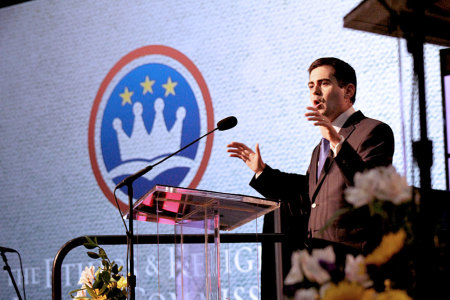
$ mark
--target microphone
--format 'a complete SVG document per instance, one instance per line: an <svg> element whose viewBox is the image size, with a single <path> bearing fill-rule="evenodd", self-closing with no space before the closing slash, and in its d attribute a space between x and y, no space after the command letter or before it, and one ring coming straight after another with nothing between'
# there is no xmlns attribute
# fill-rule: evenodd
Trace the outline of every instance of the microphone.
<svg viewBox="0 0 450 300"><path fill-rule="evenodd" d="M218 122L217 125L217 129L220 131L222 131L230 129L236 126L237 124L237 118L233 116L232 116L225 118Z"/></svg>
<svg viewBox="0 0 450 300"><path fill-rule="evenodd" d="M237 118L233 116L228 117L223 119L218 122L216 128L203 135L182 148L166 157L153 165L150 165L143 169L127 177L118 184L116 185L115 189L119 189L125 185L128 185L135 181L138 178L142 176L148 172L156 166L161 163L197 142L204 137L208 135L217 130L222 131L229 130L237 125Z"/></svg>
<svg viewBox="0 0 450 300"><path fill-rule="evenodd" d="M16 250L4 247L1 247L0 245L0 252L4 252L3 253L7 252L11 252L18 253Z"/></svg>

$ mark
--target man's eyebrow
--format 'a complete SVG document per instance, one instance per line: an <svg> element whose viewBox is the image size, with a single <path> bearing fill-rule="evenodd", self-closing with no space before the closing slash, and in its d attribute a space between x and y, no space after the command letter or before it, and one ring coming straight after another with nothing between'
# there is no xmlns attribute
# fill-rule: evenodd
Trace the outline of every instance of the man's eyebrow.
<svg viewBox="0 0 450 300"><path fill-rule="evenodd" d="M317 82L322 83L320 82L326 81L330 81L331 83L331 79L329 78L320 78L322 79L318 79ZM313 84L314 84L314 81L310 81L309 80L308 85Z"/></svg>

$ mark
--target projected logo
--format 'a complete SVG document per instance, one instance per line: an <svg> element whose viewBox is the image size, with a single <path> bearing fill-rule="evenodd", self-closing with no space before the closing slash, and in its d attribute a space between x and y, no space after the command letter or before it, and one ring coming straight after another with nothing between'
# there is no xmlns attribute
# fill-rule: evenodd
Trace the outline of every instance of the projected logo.
<svg viewBox="0 0 450 300"><path fill-rule="evenodd" d="M126 177L148 166L152 165L214 128L213 110L209 92L201 74L194 64L184 55L175 49L164 46L146 46L133 51L125 56L112 68L103 81L96 96L91 113L89 125L89 151L92 168L98 183L106 197L115 205L113 194L114 187ZM213 140L212 134L162 163L134 182L133 186L135 198L140 198L156 184L196 188L206 168L210 156ZM120 209L124 210L128 207L127 192L125 187L118 192Z"/></svg>

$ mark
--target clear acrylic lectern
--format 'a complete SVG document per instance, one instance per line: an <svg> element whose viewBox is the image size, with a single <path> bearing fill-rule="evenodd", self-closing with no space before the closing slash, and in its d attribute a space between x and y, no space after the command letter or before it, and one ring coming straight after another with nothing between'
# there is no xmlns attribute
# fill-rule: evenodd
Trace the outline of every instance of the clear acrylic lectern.
<svg viewBox="0 0 450 300"><path fill-rule="evenodd" d="M173 224L175 234L201 233L205 235L204 244L183 244L183 238L175 248L177 260L176 271L176 298L185 300L196 299L221 299L220 276L220 230L230 231L238 227L278 208L279 202L249 196L175 187L157 185L133 204L133 220L145 221L168 224ZM201 256L204 263L200 264L186 261L194 251L197 257ZM209 243L208 238L212 234L215 242ZM185 274L196 274L197 276L185 276ZM194 268L195 270L186 270L186 268Z"/></svg>

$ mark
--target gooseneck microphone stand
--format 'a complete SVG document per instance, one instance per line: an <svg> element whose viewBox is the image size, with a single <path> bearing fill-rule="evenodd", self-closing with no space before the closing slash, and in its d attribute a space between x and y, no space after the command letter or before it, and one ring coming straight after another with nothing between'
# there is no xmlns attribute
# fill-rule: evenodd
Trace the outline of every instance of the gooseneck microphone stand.
<svg viewBox="0 0 450 300"><path fill-rule="evenodd" d="M13 285L16 292L17 296L19 300L22 300L22 298L20 294L19 290L15 281L13 274L12 274L10 266L8 264L6 256L3 250L1 249L0 248L0 253L2 257L5 264L6 265L2 268L8 272L6 273L8 273Z"/></svg>
<svg viewBox="0 0 450 300"><path fill-rule="evenodd" d="M130 300L135 300L136 277L134 273L134 235L133 222L134 218L133 207L133 182L148 172L156 166L182 151L206 136L212 133L217 130L224 131L232 128L237 125L237 120L234 116L230 116L218 122L216 128L203 135L182 148L166 157L153 165L150 165L131 175L127 177L114 188L118 189L124 186L127 186L129 209L128 215L129 217L129 228L127 233L127 237L129 250L129 274L127 278L127 281L129 289Z"/></svg>

